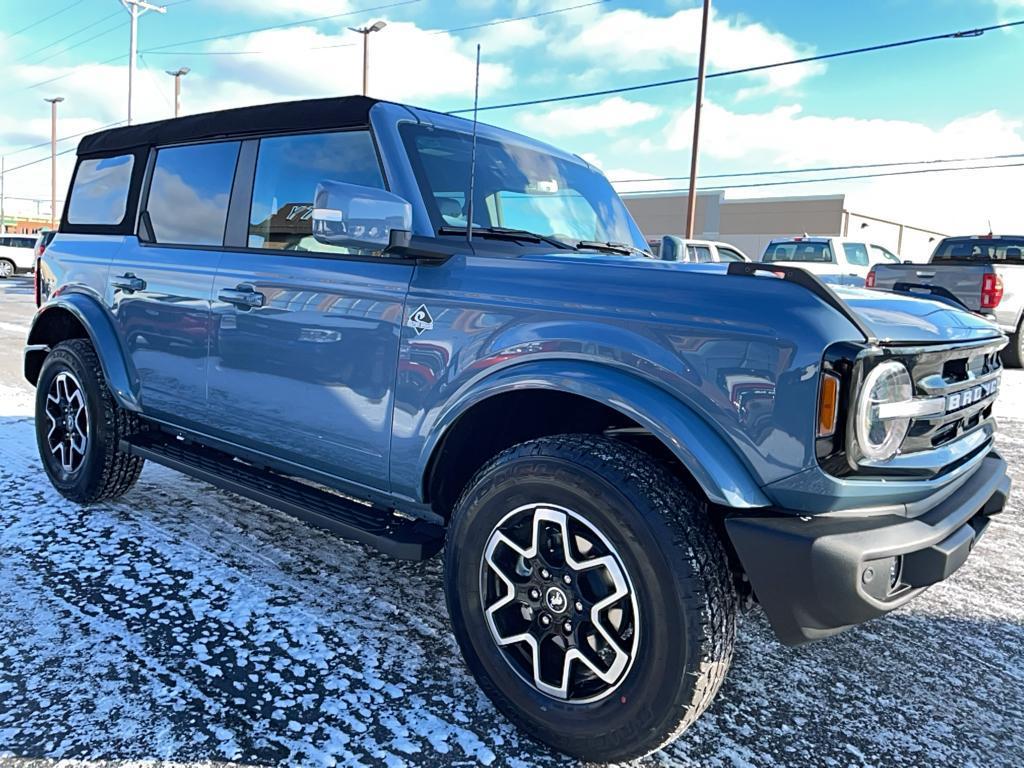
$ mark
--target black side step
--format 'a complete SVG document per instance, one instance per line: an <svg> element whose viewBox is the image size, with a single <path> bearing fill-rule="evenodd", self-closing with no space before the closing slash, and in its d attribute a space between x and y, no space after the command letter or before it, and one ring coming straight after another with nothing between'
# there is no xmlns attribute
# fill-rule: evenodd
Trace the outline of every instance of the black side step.
<svg viewBox="0 0 1024 768"><path fill-rule="evenodd" d="M388 509L365 505L340 495L238 460L227 453L152 430L121 441L121 449L280 510L344 537L369 545L397 558L411 560L423 560L437 553L443 545L444 530L436 524L398 516Z"/></svg>

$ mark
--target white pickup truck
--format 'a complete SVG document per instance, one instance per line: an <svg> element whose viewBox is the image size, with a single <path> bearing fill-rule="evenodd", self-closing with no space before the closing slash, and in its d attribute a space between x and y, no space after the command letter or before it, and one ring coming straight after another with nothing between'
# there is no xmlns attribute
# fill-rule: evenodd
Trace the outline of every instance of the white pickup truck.
<svg viewBox="0 0 1024 768"><path fill-rule="evenodd" d="M772 263L803 268L815 274L826 283L844 285L863 286L872 263L900 263L900 258L883 247L866 241L834 236L797 236L770 240L761 259L765 263Z"/></svg>
<svg viewBox="0 0 1024 768"><path fill-rule="evenodd" d="M866 283L869 288L885 289L913 293L926 293L953 298L973 312L987 316L1012 338L1003 353L1004 361L1008 366L1021 367L1024 362L1024 333L1021 328L1024 311L1024 236L990 235L947 237L938 243L928 264L894 264L876 265L869 273Z"/></svg>

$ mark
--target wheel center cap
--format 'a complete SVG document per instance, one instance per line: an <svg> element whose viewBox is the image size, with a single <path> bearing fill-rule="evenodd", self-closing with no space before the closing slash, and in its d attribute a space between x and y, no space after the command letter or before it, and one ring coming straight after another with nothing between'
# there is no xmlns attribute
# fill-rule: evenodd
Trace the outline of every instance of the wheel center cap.
<svg viewBox="0 0 1024 768"><path fill-rule="evenodd" d="M545 601L547 606L553 613L560 614L564 612L568 606L568 600L564 591L560 588L556 586L552 586L545 592Z"/></svg>

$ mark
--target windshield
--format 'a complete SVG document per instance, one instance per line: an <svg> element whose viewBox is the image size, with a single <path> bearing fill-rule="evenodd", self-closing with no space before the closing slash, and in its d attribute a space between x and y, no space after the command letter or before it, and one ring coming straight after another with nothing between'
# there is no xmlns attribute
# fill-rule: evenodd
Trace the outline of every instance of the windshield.
<svg viewBox="0 0 1024 768"><path fill-rule="evenodd" d="M789 261L800 262L834 263L834 258L828 242L797 241L771 243L763 256L762 261L767 263Z"/></svg>
<svg viewBox="0 0 1024 768"><path fill-rule="evenodd" d="M477 137L474 213L474 227L495 227L525 230L574 244L580 241L623 243L646 251L648 247L625 207L605 177L582 162L560 157L525 146ZM468 224L466 192L470 173L472 135L408 123L402 126L401 131L434 226L464 227Z"/></svg>
<svg viewBox="0 0 1024 768"><path fill-rule="evenodd" d="M988 239L984 238L948 238L940 242L932 258L933 261L999 262L1024 263L1024 237L1001 237Z"/></svg>

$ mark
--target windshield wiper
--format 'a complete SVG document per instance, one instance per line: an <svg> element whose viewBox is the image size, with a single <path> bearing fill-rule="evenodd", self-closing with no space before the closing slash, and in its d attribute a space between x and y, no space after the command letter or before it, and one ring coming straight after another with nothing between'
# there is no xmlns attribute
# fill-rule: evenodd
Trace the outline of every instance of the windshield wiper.
<svg viewBox="0 0 1024 768"><path fill-rule="evenodd" d="M491 226L473 226L473 233L487 237L502 238L513 240L529 240L548 244L561 249L576 250L574 246L559 239L526 230ZM465 226L444 225L437 230L439 235L465 235L467 230Z"/></svg>
<svg viewBox="0 0 1024 768"><path fill-rule="evenodd" d="M576 243L576 248L581 249L588 249L627 255L631 255L638 254L648 258L654 258L653 254L649 252L626 243L590 241L580 241Z"/></svg>

